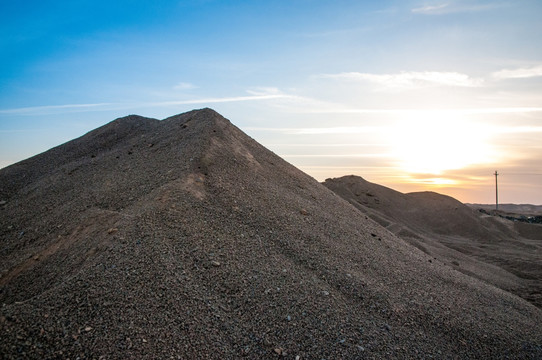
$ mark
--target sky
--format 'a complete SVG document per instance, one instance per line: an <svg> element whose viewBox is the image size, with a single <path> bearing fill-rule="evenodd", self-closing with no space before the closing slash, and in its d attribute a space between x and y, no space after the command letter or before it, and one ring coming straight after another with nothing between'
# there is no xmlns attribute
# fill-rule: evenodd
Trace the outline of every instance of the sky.
<svg viewBox="0 0 542 360"><path fill-rule="evenodd" d="M1 1L0 7L0 168L47 150L125 115L134 114L160 119L197 108L212 107L255 140L318 180L352 174L402 192L434 191L454 197L463 202L495 203L495 170L499 172L499 203L542 203L542 7L540 0L409 0L385 1L309 0L243 1L232 0L152 1L34 1Z"/></svg>

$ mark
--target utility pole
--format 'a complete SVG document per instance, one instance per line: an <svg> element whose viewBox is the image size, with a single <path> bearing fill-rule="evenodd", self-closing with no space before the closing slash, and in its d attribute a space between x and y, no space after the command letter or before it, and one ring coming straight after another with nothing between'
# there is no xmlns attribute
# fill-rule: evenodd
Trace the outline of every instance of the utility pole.
<svg viewBox="0 0 542 360"><path fill-rule="evenodd" d="M497 184L497 176L499 176L499 174L496 169L495 172L495 210L499 210L499 188Z"/></svg>

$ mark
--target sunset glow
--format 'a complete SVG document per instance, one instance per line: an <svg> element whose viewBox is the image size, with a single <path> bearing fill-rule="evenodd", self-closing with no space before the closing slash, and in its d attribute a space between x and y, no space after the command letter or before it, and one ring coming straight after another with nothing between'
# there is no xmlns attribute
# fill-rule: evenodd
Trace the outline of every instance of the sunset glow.
<svg viewBox="0 0 542 360"><path fill-rule="evenodd" d="M394 148L393 156L397 161L398 167L407 173L421 173L439 175L446 170L460 169L475 164L492 164L490 145L487 142L487 131L481 126L474 123L468 119L459 115L451 115L443 111L411 112L410 113L402 117L389 131L391 137L390 142Z"/></svg>

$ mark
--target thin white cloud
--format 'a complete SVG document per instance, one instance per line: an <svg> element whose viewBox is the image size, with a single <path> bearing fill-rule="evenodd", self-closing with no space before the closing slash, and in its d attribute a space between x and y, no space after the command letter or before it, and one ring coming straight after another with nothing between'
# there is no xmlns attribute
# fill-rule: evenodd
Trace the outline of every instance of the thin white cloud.
<svg viewBox="0 0 542 360"><path fill-rule="evenodd" d="M193 84L188 82L178 82L173 88L173 89L178 90L188 90L197 88L198 87Z"/></svg>
<svg viewBox="0 0 542 360"><path fill-rule="evenodd" d="M416 8L412 9L411 10L412 13L426 14L430 14L441 13L450 5L447 3L442 3L444 4L435 5L431 6L429 5Z"/></svg>
<svg viewBox="0 0 542 360"><path fill-rule="evenodd" d="M426 5L418 7L411 9L411 12L415 14L428 15L439 15L455 13L467 13L485 11L505 6L506 4L498 2L493 2L485 4L474 4L466 2L456 1L452 1L433 5Z"/></svg>
<svg viewBox="0 0 542 360"><path fill-rule="evenodd" d="M234 102L258 101L276 99L296 99L296 96L281 93L271 94L262 94L254 95L226 97L206 98L185 100L154 102L128 103L105 103L83 104L74 104L52 105L4 109L0 109L0 114L27 115L34 115L42 113L49 113L79 112L96 111L117 110L152 107L161 107L179 105L225 103Z"/></svg>
<svg viewBox="0 0 542 360"><path fill-rule="evenodd" d="M183 105L196 104L217 103L238 102L264 100L287 98L291 98L292 96L285 94L264 94L260 95L239 96L233 97L209 98L187 100L173 101L155 102L145 103L141 105L145 107L162 106Z"/></svg>
<svg viewBox="0 0 542 360"><path fill-rule="evenodd" d="M348 108L338 106L319 109L311 109L307 108L302 112L307 113L334 114L367 114L412 115L422 115L433 114L437 116L440 114L462 115L479 114L500 114L523 113L542 112L542 107L527 107L487 108L440 109L436 110L430 109L394 109Z"/></svg>
<svg viewBox="0 0 542 360"><path fill-rule="evenodd" d="M492 73L492 77L499 80L512 79L525 78L538 77L542 76L542 64L540 65L528 68L510 69L505 69Z"/></svg>
<svg viewBox="0 0 542 360"><path fill-rule="evenodd" d="M27 107L7 109L0 109L0 114L19 114L34 113L43 111L58 110L66 110L71 111L75 110L84 111L100 110L105 107L113 105L113 103L92 103L90 104L75 104L53 105L38 106L32 107Z"/></svg>
<svg viewBox="0 0 542 360"><path fill-rule="evenodd" d="M381 132L387 128L376 126L358 126L356 127L327 127L287 128L280 128L258 127L245 127L244 129L248 131L255 131L278 132L286 134L295 135L314 135L341 134L351 134L372 133L376 133Z"/></svg>
<svg viewBox="0 0 542 360"><path fill-rule="evenodd" d="M247 93L254 95L260 96L265 95L286 95L276 87L258 87L251 89L247 90Z"/></svg>
<svg viewBox="0 0 542 360"><path fill-rule="evenodd" d="M392 74L378 74L354 72L346 72L335 74L326 74L320 75L321 77L349 81L366 81L377 84L390 89L409 89L423 87L430 85L450 86L459 87L477 87L483 84L483 79L472 78L465 74L454 72L442 72L426 71L424 72L403 72Z"/></svg>
<svg viewBox="0 0 542 360"><path fill-rule="evenodd" d="M394 156L388 153L366 154L352 154L349 153L345 154L280 154L279 156L286 158L386 158Z"/></svg>
<svg viewBox="0 0 542 360"><path fill-rule="evenodd" d="M382 131L382 127L370 126L359 126L357 127L337 127L315 128L310 128L292 129L292 134L305 134L309 135L328 134L352 134L369 133L373 133Z"/></svg>
<svg viewBox="0 0 542 360"><path fill-rule="evenodd" d="M514 133L538 133L542 132L542 126L502 126L498 127L493 127L491 130L495 133L503 133L507 134Z"/></svg>

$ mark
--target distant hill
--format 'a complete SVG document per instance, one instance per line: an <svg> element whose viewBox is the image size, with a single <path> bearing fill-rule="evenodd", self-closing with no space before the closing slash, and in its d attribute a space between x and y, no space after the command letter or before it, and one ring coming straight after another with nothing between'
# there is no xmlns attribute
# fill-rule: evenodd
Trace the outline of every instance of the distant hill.
<svg viewBox="0 0 542 360"><path fill-rule="evenodd" d="M542 249L542 225L511 221L504 216L493 216L474 207L469 207L450 197L432 192L421 192L404 194L377 184L371 183L358 176L347 176L339 178L326 180L323 184L351 203L359 210L392 232L423 251L443 261L461 272L471 275L519 295L542 308L542 265L539 260Z"/></svg>
<svg viewBox="0 0 542 360"><path fill-rule="evenodd" d="M330 190L263 147L211 109L201 109L159 120L132 115L116 120L81 137L29 159L0 170L0 353L4 359L35 358L194 359L279 358L301 359L416 358L542 358L542 311L519 297L461 272L397 237ZM462 219L469 214L451 199L452 208ZM485 231L474 222L470 226L482 235ZM445 234L458 229L442 224ZM441 229L436 219L433 231Z"/></svg>

